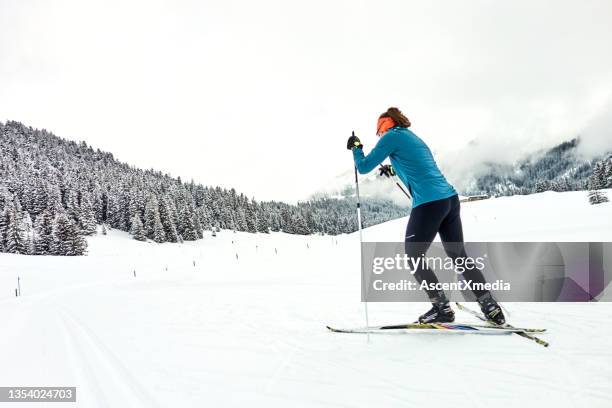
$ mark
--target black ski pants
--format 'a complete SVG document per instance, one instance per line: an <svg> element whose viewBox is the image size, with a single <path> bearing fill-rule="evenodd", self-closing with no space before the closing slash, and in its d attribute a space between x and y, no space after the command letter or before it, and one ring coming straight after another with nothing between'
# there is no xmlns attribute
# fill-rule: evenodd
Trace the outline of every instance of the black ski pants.
<svg viewBox="0 0 612 408"><path fill-rule="evenodd" d="M448 198L422 204L412 209L406 231L405 242L405 253L412 258L417 258L425 255L435 237L439 233L443 246L448 257L452 258L454 263L459 258L467 257L464 245L462 225L460 214L460 202L458 196L454 195ZM415 271L414 275L419 284L424 280L429 284L439 282L432 270L426 267L421 267ZM482 272L474 266L463 273L463 279L481 283L485 282ZM428 297L432 299L440 297L440 291L427 290ZM473 292L478 297L484 295L487 291L477 290Z"/></svg>

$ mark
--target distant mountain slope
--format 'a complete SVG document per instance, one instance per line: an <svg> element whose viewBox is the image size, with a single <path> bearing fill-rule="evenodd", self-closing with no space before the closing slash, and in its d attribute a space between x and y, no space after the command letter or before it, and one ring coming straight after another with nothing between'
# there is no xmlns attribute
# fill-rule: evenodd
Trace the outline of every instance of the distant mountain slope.
<svg viewBox="0 0 612 408"><path fill-rule="evenodd" d="M462 192L467 195L485 194L492 195L502 195L529 194L548 190L557 191L574 191L587 189L587 180L597 162L602 161L610 162L610 152L604 153L594 158L586 159L578 153L580 139L576 138L570 141L562 143L546 151L534 153L512 165L499 164L491 162L486 164L484 169Z"/></svg>

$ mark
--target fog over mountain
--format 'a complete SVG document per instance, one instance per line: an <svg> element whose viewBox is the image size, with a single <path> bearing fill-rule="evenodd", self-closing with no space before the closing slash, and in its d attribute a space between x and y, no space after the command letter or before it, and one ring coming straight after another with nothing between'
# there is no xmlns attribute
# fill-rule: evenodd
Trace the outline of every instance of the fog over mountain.
<svg viewBox="0 0 612 408"><path fill-rule="evenodd" d="M590 167L596 162L605 158L612 150L612 100L608 100L580 129L568 129L564 132L558 132L554 138L544 137L545 129L522 130L520 135L515 138L506 138L493 134L487 137L476 138L460 149L436 157L446 176L459 191L469 194L477 191L508 194L513 192L512 188L485 186L495 178L504 179L514 177L510 184L517 183L521 186L533 187L538 179L554 180L567 176L569 184L575 184L575 189L584 189L580 185L588 175L585 166ZM555 163L551 161L557 154L561 154L562 163Z"/></svg>

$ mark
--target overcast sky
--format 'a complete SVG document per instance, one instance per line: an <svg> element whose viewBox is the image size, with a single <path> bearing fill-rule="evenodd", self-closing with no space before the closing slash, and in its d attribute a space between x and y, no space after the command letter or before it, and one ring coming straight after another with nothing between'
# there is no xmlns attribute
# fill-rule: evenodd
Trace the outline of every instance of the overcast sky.
<svg viewBox="0 0 612 408"><path fill-rule="evenodd" d="M379 114L389 106L399 106L413 122L413 130L430 144L449 179L457 183L467 164L480 159L510 160L525 152L574 137L590 128L597 129L599 140L611 140L607 126L612 104L612 1L404 1L310 1L62 0L0 0L0 121L15 120L113 152L118 159L142 167L153 168L205 184L232 187L258 199L301 200L339 173L352 168L351 157L344 145L353 128L369 150L376 141L374 125ZM472 140L479 150L466 154L465 146Z"/></svg>

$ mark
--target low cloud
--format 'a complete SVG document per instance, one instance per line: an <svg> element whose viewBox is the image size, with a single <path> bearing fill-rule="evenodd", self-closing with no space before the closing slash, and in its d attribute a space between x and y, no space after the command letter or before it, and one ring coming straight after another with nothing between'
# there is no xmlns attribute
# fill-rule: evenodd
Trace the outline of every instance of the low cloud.
<svg viewBox="0 0 612 408"><path fill-rule="evenodd" d="M603 110L590 121L588 123L585 128L580 134L580 143L578 147L578 152L586 158L592 158L608 152L612 152L612 98L606 105Z"/></svg>

